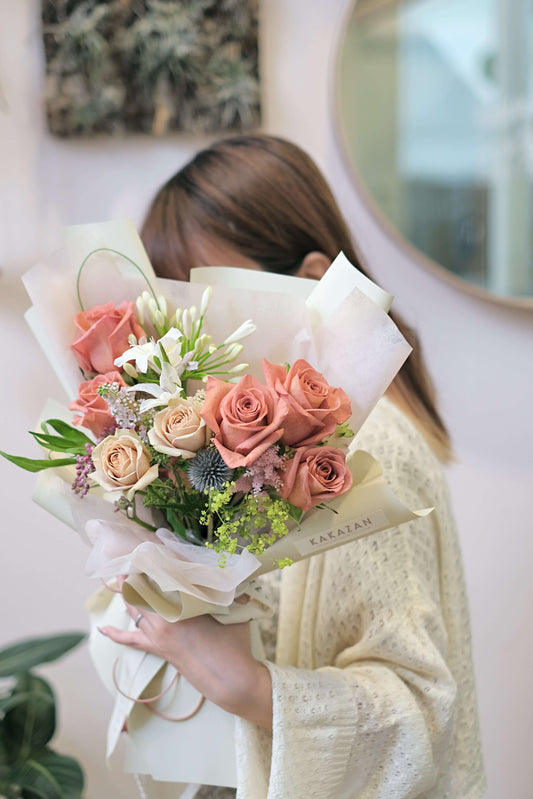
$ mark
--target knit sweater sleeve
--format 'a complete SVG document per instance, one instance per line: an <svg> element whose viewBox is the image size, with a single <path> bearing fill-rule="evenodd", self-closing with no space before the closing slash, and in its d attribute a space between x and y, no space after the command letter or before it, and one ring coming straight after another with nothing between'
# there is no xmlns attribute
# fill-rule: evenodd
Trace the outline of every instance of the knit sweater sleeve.
<svg viewBox="0 0 533 799"><path fill-rule="evenodd" d="M277 665L269 664L273 683L273 733L271 739L243 722L238 733L241 749L241 797L248 799L286 799L411 799L441 795L437 785L445 781L452 749L456 686L447 662L447 632L442 612L439 561L441 527L451 524L444 483L437 462L417 431L387 404L361 432L358 444L379 459L393 489L404 502L414 508L442 503L431 516L348 544L291 567L282 596Z"/></svg>

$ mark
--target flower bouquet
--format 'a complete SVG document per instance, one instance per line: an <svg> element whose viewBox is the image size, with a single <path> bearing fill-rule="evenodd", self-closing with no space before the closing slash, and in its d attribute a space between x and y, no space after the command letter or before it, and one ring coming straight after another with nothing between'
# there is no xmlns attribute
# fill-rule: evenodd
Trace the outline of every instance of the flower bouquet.
<svg viewBox="0 0 533 799"><path fill-rule="evenodd" d="M353 437L406 358L410 349L382 308L388 299L340 255L320 282L219 267L195 270L190 283L156 279L135 231L126 223L77 228L69 233L64 249L29 272L24 279L33 304L28 318L69 395L71 416L64 409L43 421L33 436L46 452L45 458L31 460L1 453L21 467L40 472L35 499L87 537L92 547L87 570L106 584L89 603L94 622L123 626L130 623L121 599L174 621L209 612L224 623L261 618L268 610L257 575L331 547L414 518L417 513L404 508L386 486L378 463L355 447ZM184 681L176 692L168 665L154 656L127 649L92 635L92 654L102 678L117 698L107 740L110 754L127 718L129 734L128 768L161 779L235 785L232 717L198 697ZM207 729L212 738L210 763L201 758ZM234 601L243 593L251 598L245 605ZM178 765L170 753L181 751Z"/></svg>

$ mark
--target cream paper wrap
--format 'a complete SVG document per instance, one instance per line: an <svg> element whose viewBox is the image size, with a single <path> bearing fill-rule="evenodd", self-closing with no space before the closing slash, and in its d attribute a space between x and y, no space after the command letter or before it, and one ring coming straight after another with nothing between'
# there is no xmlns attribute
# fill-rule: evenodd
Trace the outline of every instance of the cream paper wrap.
<svg viewBox="0 0 533 799"><path fill-rule="evenodd" d="M27 318L70 399L75 398L81 374L69 347L74 333L73 318L79 310L75 287L78 268L88 252L106 247L122 252L138 264L158 295L163 294L171 306L198 306L206 284L215 287L204 328L216 342L222 341L247 318L252 318L258 330L244 342L242 358L251 364L248 372L260 378L262 358L277 363L306 359L333 385L342 387L350 398L353 412L349 425L357 432L411 350L386 313L392 298L358 272L341 253L319 282L253 271L216 267L193 270L190 283L156 279L131 222L79 226L68 231L64 248L34 267L23 279L33 303ZM78 499L66 490L64 475L42 472L38 479L34 500L98 543L89 565L94 574L110 579L126 570L130 575L123 590L126 598L140 607L152 608L171 621L209 612L223 622L252 619L266 612L259 582L248 578L274 568L273 558L300 558L404 522L428 512L406 509L388 489L379 464L366 453L354 450L347 459L355 481L351 491L330 503L331 510L311 510L297 527L256 560L248 552L238 556L240 569L221 569L216 562L200 564L207 574L191 576L191 569L203 550L176 545L167 533L136 538L127 522L117 528L117 516L102 496ZM117 693L110 676L116 663L121 689L130 696L140 696L157 679L165 680L165 664L152 656L120 648L93 632L95 624L127 625L131 623L118 596L103 589L89 602L93 629L89 649L103 680L117 696L108 736L108 755L113 750L125 720L129 718L129 743L126 768L167 780L234 785L233 718L206 702L194 718L179 724L164 721ZM80 287L84 308L109 301L134 300L146 287L146 280L127 260L110 252L97 252L86 265ZM177 714L192 688L181 685L179 692L162 700L169 715ZM216 751L216 741L227 740L229 749L218 755L216 768L205 753ZM235 604L233 598L245 592L253 598L247 605ZM179 569L179 559L189 576Z"/></svg>

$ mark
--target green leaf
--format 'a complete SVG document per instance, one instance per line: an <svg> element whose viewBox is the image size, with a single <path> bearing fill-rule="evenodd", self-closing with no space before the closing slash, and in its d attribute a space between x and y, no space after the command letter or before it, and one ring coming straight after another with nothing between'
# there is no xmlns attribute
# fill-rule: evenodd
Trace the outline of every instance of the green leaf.
<svg viewBox="0 0 533 799"><path fill-rule="evenodd" d="M39 799L64 799L64 795L58 782L53 773L36 759L29 758L22 763L15 766L11 771L9 777L11 784L15 784L21 787L23 791L22 796L35 797Z"/></svg>
<svg viewBox="0 0 533 799"><path fill-rule="evenodd" d="M19 751L18 759L23 759L30 751L44 747L52 737L56 728L55 699L52 689L45 679L29 672L19 675L13 692L26 695L25 701L8 711L2 722L9 740L18 747Z"/></svg>
<svg viewBox="0 0 533 799"><path fill-rule="evenodd" d="M82 796L84 785L84 777L82 769L76 760L70 757L56 753L48 747L38 752L34 753L26 765L30 767L26 773L33 775L29 778L34 780L32 787L28 784L24 786L34 791L37 786L42 790L47 790L49 784L52 788L59 787L61 799L78 799ZM49 799L55 794L45 793L43 795ZM46 781L41 779L44 776Z"/></svg>
<svg viewBox="0 0 533 799"><path fill-rule="evenodd" d="M85 445L78 445L69 440L59 436L55 436L29 431L39 444L49 450L55 452L67 452L73 454L80 454L85 455L87 451L86 450Z"/></svg>
<svg viewBox="0 0 533 799"><path fill-rule="evenodd" d="M27 702L32 699L33 694L29 691L20 691L18 692L14 692L6 696L0 697L0 713L7 714L10 710Z"/></svg>
<svg viewBox="0 0 533 799"><path fill-rule="evenodd" d="M289 507L288 514L289 512L289 517L296 521L298 523L300 522L304 512L303 510L295 506L290 503L287 503Z"/></svg>
<svg viewBox="0 0 533 799"><path fill-rule="evenodd" d="M338 437L352 438L355 436L353 431L347 422L345 423L336 427L335 435Z"/></svg>
<svg viewBox="0 0 533 799"><path fill-rule="evenodd" d="M168 522L171 526L172 530L182 538L186 538L186 529L182 522L176 514L171 508L167 508L165 512L166 517Z"/></svg>
<svg viewBox="0 0 533 799"><path fill-rule="evenodd" d="M76 458L44 459L33 459L10 455L0 450L0 455L21 468L31 472L37 472L45 469L56 468L63 466L72 465L76 463Z"/></svg>
<svg viewBox="0 0 533 799"><path fill-rule="evenodd" d="M0 722L0 797L2 797L2 784L5 778L8 768L8 764L11 764L15 759L16 753L13 753L13 747L7 736L2 722Z"/></svg>
<svg viewBox="0 0 533 799"><path fill-rule="evenodd" d="M0 650L0 677L12 676L29 670L42 663L54 661L76 646L86 637L85 633L76 632L42 637L25 640Z"/></svg>
<svg viewBox="0 0 533 799"><path fill-rule="evenodd" d="M50 425L54 431L64 438L69 440L78 445L83 446L87 443L93 446L94 442L91 438L78 428L76 428L69 424L58 419L49 419L40 426L47 432L47 425Z"/></svg>

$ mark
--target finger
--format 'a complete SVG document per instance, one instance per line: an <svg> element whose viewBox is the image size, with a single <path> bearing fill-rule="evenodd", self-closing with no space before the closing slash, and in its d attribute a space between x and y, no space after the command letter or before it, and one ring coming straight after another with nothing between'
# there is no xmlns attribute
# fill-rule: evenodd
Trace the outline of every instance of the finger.
<svg viewBox="0 0 533 799"><path fill-rule="evenodd" d="M131 618L136 622L139 617L141 617L137 625L138 628L140 624L144 624L147 622L150 624L158 618L158 614L145 608L140 608L137 606L131 605L125 602L125 606L128 613Z"/></svg>
<svg viewBox="0 0 533 799"><path fill-rule="evenodd" d="M150 642L146 635L142 631L120 630L114 627L108 626L98 628L100 633L117 643L120 644L138 649L148 650L150 646Z"/></svg>
<svg viewBox="0 0 533 799"><path fill-rule="evenodd" d="M126 605L126 609L130 617L134 622L135 628L140 629L141 623L145 625L149 623L144 612L139 609L139 608L134 606Z"/></svg>
<svg viewBox="0 0 533 799"><path fill-rule="evenodd" d="M244 593L239 596L235 599L235 602L239 604L246 604L250 601L250 597L248 594Z"/></svg>
<svg viewBox="0 0 533 799"><path fill-rule="evenodd" d="M129 604L125 602L125 606L128 613L131 618L135 620L139 615L143 615L143 612L137 607Z"/></svg>

